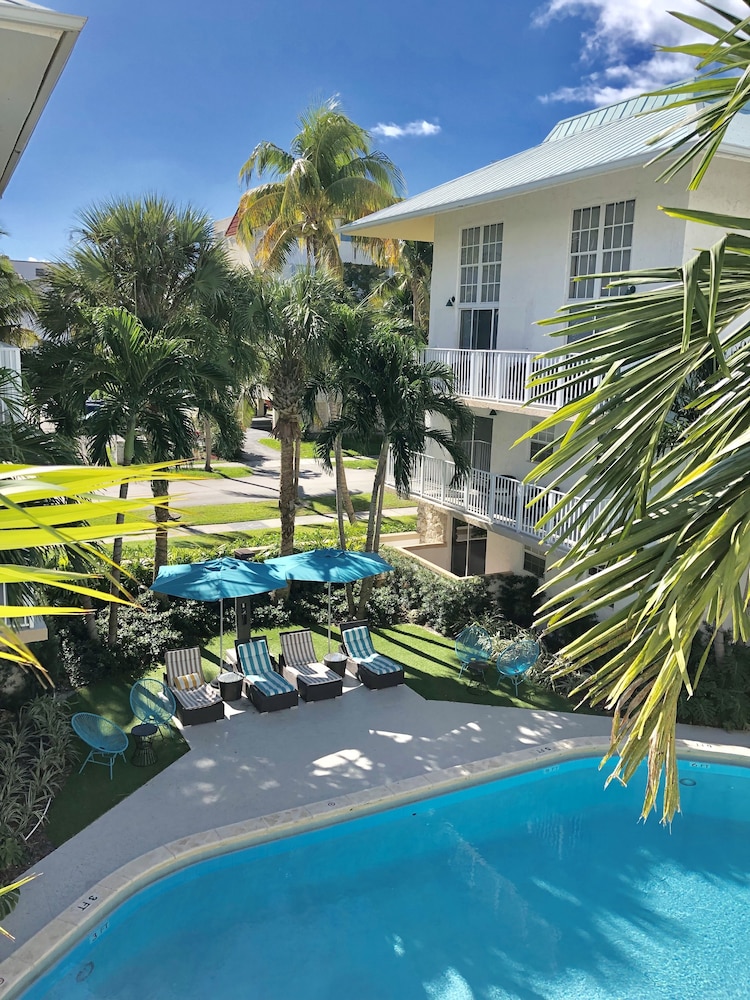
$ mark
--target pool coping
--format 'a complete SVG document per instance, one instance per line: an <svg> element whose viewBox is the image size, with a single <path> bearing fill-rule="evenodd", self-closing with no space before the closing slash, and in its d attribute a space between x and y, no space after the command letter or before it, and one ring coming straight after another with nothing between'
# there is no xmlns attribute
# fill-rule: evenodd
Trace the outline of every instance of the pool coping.
<svg viewBox="0 0 750 1000"><path fill-rule="evenodd" d="M578 737L520 749L490 758L458 765L304 806L297 807L182 837L132 860L109 874L40 930L0 964L0 999L11 1000L22 993L68 950L88 934L91 943L108 929L107 915L146 886L193 863L280 838L285 838L439 794L446 794L474 784L480 784L529 769L547 769L569 759L604 755L609 749L609 741L601 737ZM701 763L707 760L750 767L750 748L680 739L675 744L679 757Z"/></svg>

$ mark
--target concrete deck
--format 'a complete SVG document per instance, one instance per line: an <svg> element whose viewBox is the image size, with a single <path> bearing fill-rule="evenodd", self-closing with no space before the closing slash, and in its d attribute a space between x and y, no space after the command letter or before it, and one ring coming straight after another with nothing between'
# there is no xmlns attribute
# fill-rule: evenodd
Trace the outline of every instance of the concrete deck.
<svg viewBox="0 0 750 1000"><path fill-rule="evenodd" d="M191 751L46 858L37 868L44 875L24 890L17 910L3 923L17 941L0 941L0 959L4 959L111 872L157 847L194 834L398 782L449 768L563 740L591 737L607 740L610 721L603 717L425 701L406 686L371 692L347 676L344 697L267 715L259 715L245 699L227 706L225 720L185 729ZM747 748L750 744L750 734L678 726L681 738Z"/></svg>

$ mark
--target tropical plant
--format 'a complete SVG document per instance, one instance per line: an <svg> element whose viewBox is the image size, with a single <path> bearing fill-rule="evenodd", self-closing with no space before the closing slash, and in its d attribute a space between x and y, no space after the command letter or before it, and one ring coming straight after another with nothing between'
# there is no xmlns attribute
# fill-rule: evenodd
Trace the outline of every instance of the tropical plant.
<svg viewBox="0 0 750 1000"><path fill-rule="evenodd" d="M112 441L118 437L123 440L122 465L128 466L135 460L163 461L190 458L196 434L190 411L196 406L198 395L208 385L219 387L226 384L227 371L197 360L187 349L187 342L158 331L148 332L132 313L116 308L104 308L93 311L88 329L81 327L74 340L45 342L37 351L31 366L37 403L42 407L49 397L65 398L72 407L82 408L90 395L97 393L97 406L85 422L91 457L99 464L109 464ZM164 517L157 516L159 527L155 552L155 573L166 561ZM112 593L117 591L123 537L116 537L113 550ZM117 606L111 605L109 643L115 644L117 632ZM127 498L128 482L121 483L120 498ZM167 484L161 477L154 482Z"/></svg>
<svg viewBox="0 0 750 1000"><path fill-rule="evenodd" d="M28 341L28 332L23 324L34 314L37 306L37 296L32 286L16 273L8 257L0 254L0 341L19 345ZM6 235L0 229L0 236Z"/></svg>
<svg viewBox="0 0 750 1000"><path fill-rule="evenodd" d="M241 170L240 181L249 185L255 176L268 175L271 179L248 191L240 200L238 237L247 247L253 247L257 238L256 259L271 270L280 271L297 245L305 248L310 269L323 264L340 274L342 268L336 226L388 206L395 201L403 185L401 174L384 153L371 149L370 134L345 115L338 100L332 98L322 104L309 107L299 118L299 133L293 138L289 152L266 140L258 144Z"/></svg>
<svg viewBox="0 0 750 1000"><path fill-rule="evenodd" d="M641 294L566 306L552 322L574 323L582 338L546 354L547 364L534 383L560 378L583 393L541 424L544 429L571 421L555 450L536 470L552 488L573 476L578 500L564 499L544 515L543 524L565 508L561 538L571 544L557 561L555 583L564 589L544 607L542 623L555 630L616 601L615 611L562 650L574 670L606 657L583 686L589 700L615 711L609 757L617 757L613 775L627 782L645 757L649 760L643 815L656 808L660 783L664 781L662 816L669 821L679 805L674 723L682 691L691 694L702 675L712 645L709 641L696 663L689 656L704 622L715 638L722 627L731 627L735 637L747 642L750 632L746 603L750 557L750 493L745 482L750 453L750 238L732 231L750 231L750 219L665 208L668 215L730 231L680 266L627 273L616 284L637 285ZM698 187L729 125L750 99L750 17L743 20L700 0L726 23L715 23L676 14L711 39L672 50L698 59L701 76L666 90L691 109L686 126L675 130L664 177L672 177L683 165L696 164L690 187ZM662 446L687 387L692 395L692 415L670 449Z"/></svg>
<svg viewBox="0 0 750 1000"><path fill-rule="evenodd" d="M429 332L430 286L432 269L433 247L431 243L416 241L399 241L397 257L390 271L373 290L368 297L368 302L392 317L409 321L426 344Z"/></svg>
<svg viewBox="0 0 750 1000"><path fill-rule="evenodd" d="M412 339L405 337L402 329L385 324L371 330L364 328L350 351L341 415L324 426L318 440L317 452L326 467L331 468L330 453L337 438L344 433L365 433L374 429L382 434L382 443L374 476L365 547L365 551L378 551L379 546L387 465L390 456L395 487L400 494L408 495L414 459L424 451L427 440L448 453L455 466L454 482L460 482L470 469L470 459L461 444L471 420L470 410L461 403L453 391L453 371L439 362L421 362ZM373 582L365 579L360 592L359 615L363 613Z"/></svg>
<svg viewBox="0 0 750 1000"><path fill-rule="evenodd" d="M52 340L75 341L81 335L91 338L91 309L106 306L123 309L133 314L146 332L183 340L182 353L192 353L199 360L211 357L213 374L222 363L226 369L225 387L233 377L225 361L224 328L213 319L221 311L233 277L224 248L216 238L210 218L190 206L180 207L160 196L150 195L140 198L113 199L93 206L80 215L77 242L66 260L50 266L39 310L40 319ZM193 381L194 404L206 423L212 415L223 425L234 416L225 404L225 393L218 393L213 376L204 383ZM47 394L45 401L46 416L69 434L81 432L82 405L71 409L69 396ZM169 515L166 502L155 506L157 563L166 557L165 523ZM167 480L154 481L154 496L166 497Z"/></svg>

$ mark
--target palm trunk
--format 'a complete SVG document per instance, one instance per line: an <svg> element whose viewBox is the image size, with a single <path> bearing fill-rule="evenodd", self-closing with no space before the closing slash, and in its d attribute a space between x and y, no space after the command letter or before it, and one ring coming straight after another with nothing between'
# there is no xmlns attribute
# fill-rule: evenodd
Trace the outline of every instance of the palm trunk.
<svg viewBox="0 0 750 1000"><path fill-rule="evenodd" d="M119 597L120 563L122 558L123 536L114 539L112 559L114 564L111 571L110 595ZM108 631L108 643L110 647L115 645L117 640L119 604L111 602L109 608ZM123 466L129 466L132 462L134 451L136 429L133 424L128 430L125 436L123 450ZM128 495L129 483L124 481L119 488L119 499L126 499ZM124 521L124 512L119 512L116 516L116 523L121 525Z"/></svg>
<svg viewBox="0 0 750 1000"><path fill-rule="evenodd" d="M373 487L368 522L365 551L377 551L379 543L379 531L382 518L382 509L389 442L388 437L384 436L378 459L378 463L373 481ZM357 617L362 618L365 613L365 608L374 584L374 578L363 579L360 593Z"/></svg>
<svg viewBox="0 0 750 1000"><path fill-rule="evenodd" d="M168 532L166 526L170 519L169 502L169 482L165 480L152 480L152 490L154 497L165 497L164 502L155 505L155 517L156 523L154 557L154 571L153 575L155 579L161 567L166 565L168 561Z"/></svg>
<svg viewBox="0 0 750 1000"><path fill-rule="evenodd" d="M350 524L356 523L356 516L347 483L345 467L343 463L343 452L340 434L334 441L334 458L336 477L336 484L337 498L340 497L342 510L346 512Z"/></svg>
<svg viewBox="0 0 750 1000"><path fill-rule="evenodd" d="M206 414L203 419L203 426L205 455L204 470L208 472L212 472L212 466L211 462L212 456L212 431L211 418Z"/></svg>
<svg viewBox="0 0 750 1000"><path fill-rule="evenodd" d="M280 467L279 504L281 527L280 556L289 555L293 552L294 542L297 489L295 483L295 437L289 430L285 430L280 438L281 448Z"/></svg>
<svg viewBox="0 0 750 1000"><path fill-rule="evenodd" d="M294 482L295 504L299 498L299 483L301 454L301 435L295 438L294 447Z"/></svg>
<svg viewBox="0 0 750 1000"><path fill-rule="evenodd" d="M81 604L85 610L84 619L89 639L94 645L100 645L100 640L99 633L96 626L96 621L93 603L89 595L81 594Z"/></svg>

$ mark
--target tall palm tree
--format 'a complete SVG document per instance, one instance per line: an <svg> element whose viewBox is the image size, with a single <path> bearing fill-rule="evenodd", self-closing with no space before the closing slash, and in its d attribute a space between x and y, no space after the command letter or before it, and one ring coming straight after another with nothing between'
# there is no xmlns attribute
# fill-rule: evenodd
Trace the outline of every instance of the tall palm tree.
<svg viewBox="0 0 750 1000"><path fill-rule="evenodd" d="M308 384L317 374L325 356L328 331L332 309L341 299L343 292L339 283L324 269L317 272L300 271L287 282L256 276L255 324L257 349L262 368L263 381L268 390L276 417L273 432L281 443L279 497L281 528L281 555L293 552L297 493L295 471L295 449L301 438L305 411L305 397Z"/></svg>
<svg viewBox="0 0 750 1000"><path fill-rule="evenodd" d="M644 814L655 808L660 784L664 778L663 819L671 819L680 802L674 741L677 704L681 692L693 693L709 653L693 668L688 666L694 639L705 622L715 634L731 622L735 638L750 641L750 623L746 603L750 557L750 496L746 480L750 459L750 236L750 219L665 208L668 215L730 231L681 266L625 274L616 284L639 285L640 294L566 306L552 322L574 323L584 336L547 354L548 364L534 382L563 377L570 385L597 386L544 421L542 428L572 420L557 449L535 470L552 488L574 475L576 500L571 511L563 500L545 515L542 524L564 508L570 550L559 555L555 581L564 590L544 607L543 624L554 630L617 600L616 611L563 650L573 668L587 666L594 670L584 689L593 704L604 703L615 712L610 755L617 758L614 774L627 781L644 758L649 758ZM665 178L687 164L695 165L690 187L698 187L730 123L750 100L750 17L742 20L700 0L722 20L716 23L675 15L703 31L709 40L675 50L698 59L702 75L668 90L690 108L689 127L676 130ZM688 386L692 397L693 419L685 422L672 448L663 448Z"/></svg>
<svg viewBox="0 0 750 1000"><path fill-rule="evenodd" d="M426 344L428 339L429 329L430 289L433 252L433 244L419 241L398 241L398 251L389 274L373 289L367 300L372 305L393 317L409 321Z"/></svg>
<svg viewBox="0 0 750 1000"><path fill-rule="evenodd" d="M460 481L470 470L470 459L462 444L471 422L471 412L453 392L453 371L439 362L422 362L412 341L405 337L401 329L383 325L373 331L363 330L359 340L351 349L341 415L327 424L319 438L317 448L319 456L330 469L330 452L337 437L345 432L364 434L375 432L382 434L382 443L374 476L365 550L377 552L379 548L386 474L390 455L395 485L399 494L408 494L414 459L423 451L428 440L447 452L455 466L455 481ZM373 582L363 581L358 614L362 616Z"/></svg>
<svg viewBox="0 0 750 1000"><path fill-rule="evenodd" d="M280 271L296 246L305 248L310 269L323 264L340 274L342 268L336 226L393 204L401 192L404 179L386 154L372 149L370 134L344 114L337 98L331 98L322 104L310 106L301 116L298 123L300 132L293 138L289 152L266 140L258 144L241 170L240 181L249 185L256 175L272 178L242 195L239 207L239 239L250 247L259 235L256 253L258 260L271 270Z"/></svg>
<svg viewBox="0 0 750 1000"><path fill-rule="evenodd" d="M123 309L103 308L93 312L88 332L80 331L74 340L44 343L31 359L30 373L38 405L43 406L49 397L66 398L70 406L80 408L94 391L97 395L98 408L85 420L91 455L97 464L110 464L110 449L113 439L120 437L123 441L122 465L129 466L136 458L163 461L191 457L195 431L190 412L197 402L196 387L211 382L218 386L225 382L225 372L206 362L200 362L187 350L185 341L157 332L150 332L130 313ZM123 537L117 536L113 550L113 590L118 586ZM117 606L110 607L109 642L114 644L117 633ZM167 559L164 543L156 546L155 561L161 565ZM124 482L120 489L120 499L127 499L128 483Z"/></svg>

